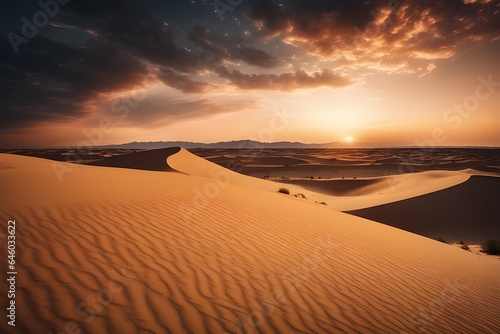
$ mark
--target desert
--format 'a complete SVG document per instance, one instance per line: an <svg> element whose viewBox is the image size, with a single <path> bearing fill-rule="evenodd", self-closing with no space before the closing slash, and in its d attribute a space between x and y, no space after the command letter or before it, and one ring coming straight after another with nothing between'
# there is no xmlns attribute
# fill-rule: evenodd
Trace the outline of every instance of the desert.
<svg viewBox="0 0 500 334"><path fill-rule="evenodd" d="M413 173L420 180L406 179L399 182L390 196L374 202L369 193L345 194L345 185L339 188L344 195L313 192L302 185L261 179L237 173L179 148L127 153L85 164L73 164L61 182L53 169L66 162L12 154L1 154L2 220L16 219L16 238L19 244L16 300L18 316L31 321L17 321L16 329L23 333L40 332L148 332L163 333L193 332L226 333L279 332L371 333L390 332L471 332L494 333L499 330L500 257L466 251L457 247L341 211L358 201L362 207L386 202L394 196L411 201L454 188L479 177L463 171ZM372 186L388 191L393 183L352 185L353 192ZM464 239L476 226L445 226L452 232L458 229ZM289 187L290 195L277 192L281 186ZM2 331L10 332L7 324L2 323ZM428 218L436 213L424 209ZM158 171L159 161L163 161L164 169ZM328 201L328 205L319 205L318 200ZM300 192L308 198L292 196Z"/></svg>

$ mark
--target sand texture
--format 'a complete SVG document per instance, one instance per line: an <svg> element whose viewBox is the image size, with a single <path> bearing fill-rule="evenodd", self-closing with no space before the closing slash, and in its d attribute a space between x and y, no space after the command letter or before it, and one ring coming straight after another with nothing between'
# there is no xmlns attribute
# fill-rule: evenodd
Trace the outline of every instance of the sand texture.
<svg viewBox="0 0 500 334"><path fill-rule="evenodd" d="M337 211L333 202L337 196L308 191L308 200L276 192L281 183L257 179L232 172L183 150L176 153L159 150L148 153L155 171L127 169L137 157L133 153L108 167L76 165L56 165L50 160L4 154L0 154L1 203L0 220L15 219L17 224L18 317L15 329L0 321L0 333L329 333L500 333L500 263L498 259L479 255L386 225ZM435 174L412 175L426 179L425 189L440 189L470 181L464 173L440 171ZM410 197L424 191L411 189L423 179L411 179L404 185L400 182L390 199ZM317 204L312 196L329 198L332 202L329 206ZM7 258L4 235L0 252L2 259ZM374 181L362 187L386 187ZM347 197L371 196L372 191ZM6 295L1 293L2 306L6 304ZM165 162L165 169L159 168L158 161ZM8 290L4 280L2 291Z"/></svg>

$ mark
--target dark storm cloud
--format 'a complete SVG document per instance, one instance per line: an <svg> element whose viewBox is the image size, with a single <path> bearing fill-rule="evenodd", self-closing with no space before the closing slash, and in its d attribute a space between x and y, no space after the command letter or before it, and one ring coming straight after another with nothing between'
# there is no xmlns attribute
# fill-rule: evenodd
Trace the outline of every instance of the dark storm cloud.
<svg viewBox="0 0 500 334"><path fill-rule="evenodd" d="M62 118L82 117L88 110L88 105L98 94L129 89L142 84L147 73L145 67L135 56L123 51L122 47L97 38L90 41L87 48L77 48L51 40L40 35L30 40L29 47L16 55L9 49L10 45L4 43L0 43L0 61L2 70L0 78L2 109L0 120L3 127L14 126L26 123L47 120L56 120Z"/></svg>
<svg viewBox="0 0 500 334"><path fill-rule="evenodd" d="M144 54L152 53L146 37L139 41L138 31L142 30L153 33L159 24L141 20L147 16L114 1L99 2L99 7L94 7L89 3L74 1L64 7L65 11L56 16L63 24L92 32L92 37L82 46L71 45L47 38L41 33L31 38L28 43L20 46L20 52L14 53L10 44L3 35L0 45L0 62L2 69L0 84L2 88L1 95L3 102L0 123L3 127L11 127L44 120L54 120L84 116L95 99L100 95L134 88L143 84L149 75L147 61L142 58ZM167 33L159 45L159 52L168 50L166 58L181 69L186 68L187 56L178 54L178 49L172 48L171 35ZM148 37L154 39L159 39L158 33ZM130 39L136 37L137 41L127 41L127 35ZM134 46L142 51L129 50Z"/></svg>
<svg viewBox="0 0 500 334"><path fill-rule="evenodd" d="M47 37L41 31L25 43L18 44L19 52L15 53L5 33L3 34L0 46L0 78L2 105L0 124L5 128L18 126L33 122L81 117L90 111L94 102L103 95L134 89L154 79L186 93L198 93L210 87L210 83L194 81L190 76L209 69L225 61L240 62L265 68L276 66L278 62L274 57L245 43L244 39L230 40L219 34L206 33L201 35L199 29L191 28L190 22L181 27L172 27L150 7L136 1L75 1L63 6L51 22L55 27L60 26L77 31L85 31L88 37L81 45L70 44ZM187 39L183 29L190 33L191 40ZM215 46L213 50L208 50L207 45ZM21 37L23 31L14 31Z"/></svg>
<svg viewBox="0 0 500 334"><path fill-rule="evenodd" d="M247 45L245 39L239 36L233 36L217 34L210 31L196 24L191 30L188 37L194 44L202 49L207 54L205 61L220 63L222 60L237 61L241 60L248 64L263 68L272 68L278 66L280 62L273 56L263 51Z"/></svg>

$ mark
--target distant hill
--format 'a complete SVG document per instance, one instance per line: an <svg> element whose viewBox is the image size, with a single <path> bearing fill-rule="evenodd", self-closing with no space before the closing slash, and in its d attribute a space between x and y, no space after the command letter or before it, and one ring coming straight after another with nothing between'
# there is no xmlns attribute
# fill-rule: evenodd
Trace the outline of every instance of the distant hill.
<svg viewBox="0 0 500 334"><path fill-rule="evenodd" d="M338 142L325 143L319 144L307 144L299 142L290 142L286 141L270 143L248 140L237 140L239 141L234 141L211 143L203 143L180 141L169 141L147 142L133 142L122 144L114 145L96 146L95 148L138 149L153 149L169 147L181 147L186 149L201 148L247 149L264 148L333 148L338 147Z"/></svg>

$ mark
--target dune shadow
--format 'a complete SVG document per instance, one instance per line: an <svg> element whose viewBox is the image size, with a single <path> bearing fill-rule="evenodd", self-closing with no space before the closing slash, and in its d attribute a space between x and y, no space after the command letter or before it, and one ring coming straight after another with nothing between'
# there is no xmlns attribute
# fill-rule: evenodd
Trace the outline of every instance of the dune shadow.
<svg viewBox="0 0 500 334"><path fill-rule="evenodd" d="M346 211L347 213L372 220L432 238L442 237L448 241L464 240L468 242L481 242L490 237L500 237L500 226L499 222L500 212L500 178L483 176L472 176L468 181L452 187L432 193L396 202L358 210Z"/></svg>
<svg viewBox="0 0 500 334"><path fill-rule="evenodd" d="M167 162L168 157L179 152L181 147L172 147L170 148L158 149L136 152L105 158L101 160L88 163L88 165L107 167L126 168L153 171L157 171L178 172L169 166Z"/></svg>

